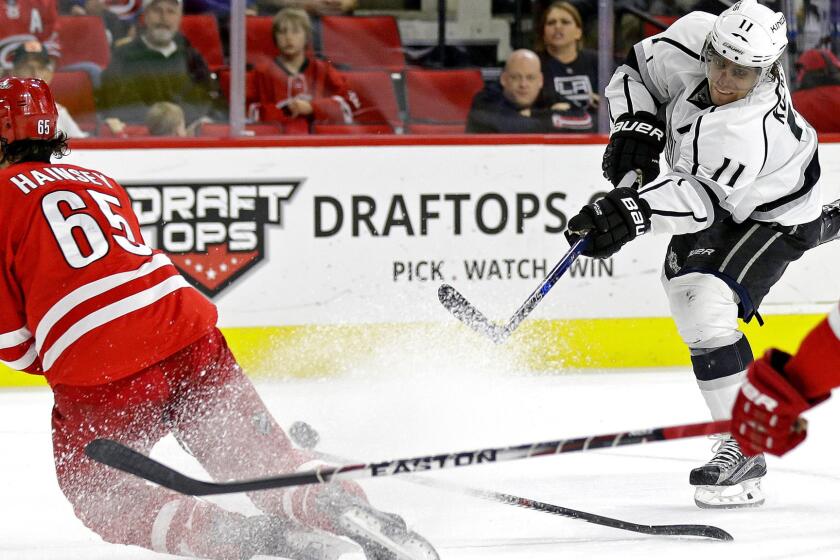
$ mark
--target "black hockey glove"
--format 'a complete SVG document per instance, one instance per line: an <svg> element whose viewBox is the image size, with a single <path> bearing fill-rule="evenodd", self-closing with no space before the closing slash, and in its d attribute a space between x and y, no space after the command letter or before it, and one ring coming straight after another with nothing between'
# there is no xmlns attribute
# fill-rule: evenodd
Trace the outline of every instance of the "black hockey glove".
<svg viewBox="0 0 840 560"><path fill-rule="evenodd" d="M586 256L598 258L608 258L617 252L624 244L649 230L651 212L648 202L640 198L635 188L621 187L610 191L605 197L583 207L580 212L569 220L566 236L571 245L588 232L592 232L590 245L582 254Z"/></svg>
<svg viewBox="0 0 840 560"><path fill-rule="evenodd" d="M664 124L653 114L644 111L619 116L614 123L609 143L604 154L602 163L603 175L616 186L628 171L641 170L642 185L652 181L659 175L659 157L665 146L665 133Z"/></svg>

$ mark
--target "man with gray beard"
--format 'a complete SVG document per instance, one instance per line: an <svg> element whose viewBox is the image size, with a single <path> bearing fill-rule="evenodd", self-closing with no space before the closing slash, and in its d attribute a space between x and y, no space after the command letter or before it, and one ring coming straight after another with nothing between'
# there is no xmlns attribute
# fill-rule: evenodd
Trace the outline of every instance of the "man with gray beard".
<svg viewBox="0 0 840 560"><path fill-rule="evenodd" d="M112 129L119 126L119 121L142 123L149 107L155 103L163 101L175 103L183 109L188 123L204 118L224 117L219 101L219 97L206 62L179 31L182 14L182 0L143 0L143 23L139 34L134 40L114 50L111 63L103 75L102 86L98 93L97 105Z"/></svg>

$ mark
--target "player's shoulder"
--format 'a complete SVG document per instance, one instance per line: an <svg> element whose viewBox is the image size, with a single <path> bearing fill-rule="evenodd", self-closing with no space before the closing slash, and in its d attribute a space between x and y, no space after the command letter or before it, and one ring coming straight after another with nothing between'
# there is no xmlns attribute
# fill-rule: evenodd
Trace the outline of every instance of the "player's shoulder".
<svg viewBox="0 0 840 560"><path fill-rule="evenodd" d="M678 19L662 33L656 37L663 38L670 42L675 42L684 45L692 50L696 50L698 55L700 50L713 26L716 16L705 12L695 11L688 14Z"/></svg>

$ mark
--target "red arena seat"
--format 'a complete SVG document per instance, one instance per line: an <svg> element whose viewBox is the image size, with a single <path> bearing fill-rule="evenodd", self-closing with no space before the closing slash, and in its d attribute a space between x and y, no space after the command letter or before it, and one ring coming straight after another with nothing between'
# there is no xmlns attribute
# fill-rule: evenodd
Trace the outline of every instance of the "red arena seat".
<svg viewBox="0 0 840 560"><path fill-rule="evenodd" d="M282 134L282 127L277 123L261 123L257 124L249 124L245 126L244 136L257 136L278 135ZM205 123L200 128L198 136L203 137L226 137L230 136L230 125L226 123Z"/></svg>
<svg viewBox="0 0 840 560"><path fill-rule="evenodd" d="M79 62L91 62L103 69L107 67L110 61L110 49L103 20L100 16L86 15L75 15L73 16L59 16L56 25L57 33L61 46L61 57L57 65L58 70Z"/></svg>
<svg viewBox="0 0 840 560"><path fill-rule="evenodd" d="M340 67L356 69L380 69L394 71L402 71L406 65L398 26L394 16L325 16L321 18L323 56Z"/></svg>
<svg viewBox="0 0 840 560"><path fill-rule="evenodd" d="M407 103L408 117L412 130L416 129L414 125L419 124L446 125L460 125L463 131L472 100L476 93L485 86L479 69L439 70L408 69L406 73Z"/></svg>
<svg viewBox="0 0 840 560"><path fill-rule="evenodd" d="M346 71L341 73L346 77L349 86L358 96L361 107L354 114L354 120L358 123L378 124L387 123L394 128L398 128L402 126L395 89L389 73L384 71L360 71L354 72Z"/></svg>
<svg viewBox="0 0 840 560"><path fill-rule="evenodd" d="M370 134L378 135L385 134L393 134L395 130L388 124L351 124L347 125L341 124L314 124L312 130L314 134L349 135Z"/></svg>
<svg viewBox="0 0 840 560"><path fill-rule="evenodd" d="M200 52L210 69L215 70L224 65L223 51L217 19L213 14L189 14L182 17L180 30L194 48Z"/></svg>
<svg viewBox="0 0 840 560"><path fill-rule="evenodd" d="M466 124L437 124L415 123L408 126L407 132L410 134L461 134L465 133Z"/></svg>
<svg viewBox="0 0 840 560"><path fill-rule="evenodd" d="M93 87L88 73L81 71L60 71L55 73L53 79L50 84L50 88L57 102L66 107L69 112L81 129L87 132L95 132L97 123L96 112Z"/></svg>
<svg viewBox="0 0 840 560"><path fill-rule="evenodd" d="M273 59L279 54L272 35L272 16L246 16L246 57L247 61L253 63L254 59L260 56L266 56Z"/></svg>

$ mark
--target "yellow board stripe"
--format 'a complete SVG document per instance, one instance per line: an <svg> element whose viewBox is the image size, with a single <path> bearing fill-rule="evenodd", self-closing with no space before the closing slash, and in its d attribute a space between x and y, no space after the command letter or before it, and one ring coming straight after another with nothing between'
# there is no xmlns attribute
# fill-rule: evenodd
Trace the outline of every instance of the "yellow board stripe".
<svg viewBox="0 0 840 560"><path fill-rule="evenodd" d="M456 322L444 324L390 324L228 328L223 330L231 348L239 362L252 377L310 377L369 371L414 371L419 373L442 367L471 371L558 372L569 369L642 368L690 366L689 355L669 317L644 318L549 320L527 321L504 345L495 345ZM759 328L755 321L742 326L757 356L773 345L792 353L806 333L822 319L825 315L774 315L765 317L766 326ZM0 387L45 385L42 377L28 375L0 366Z"/></svg>

